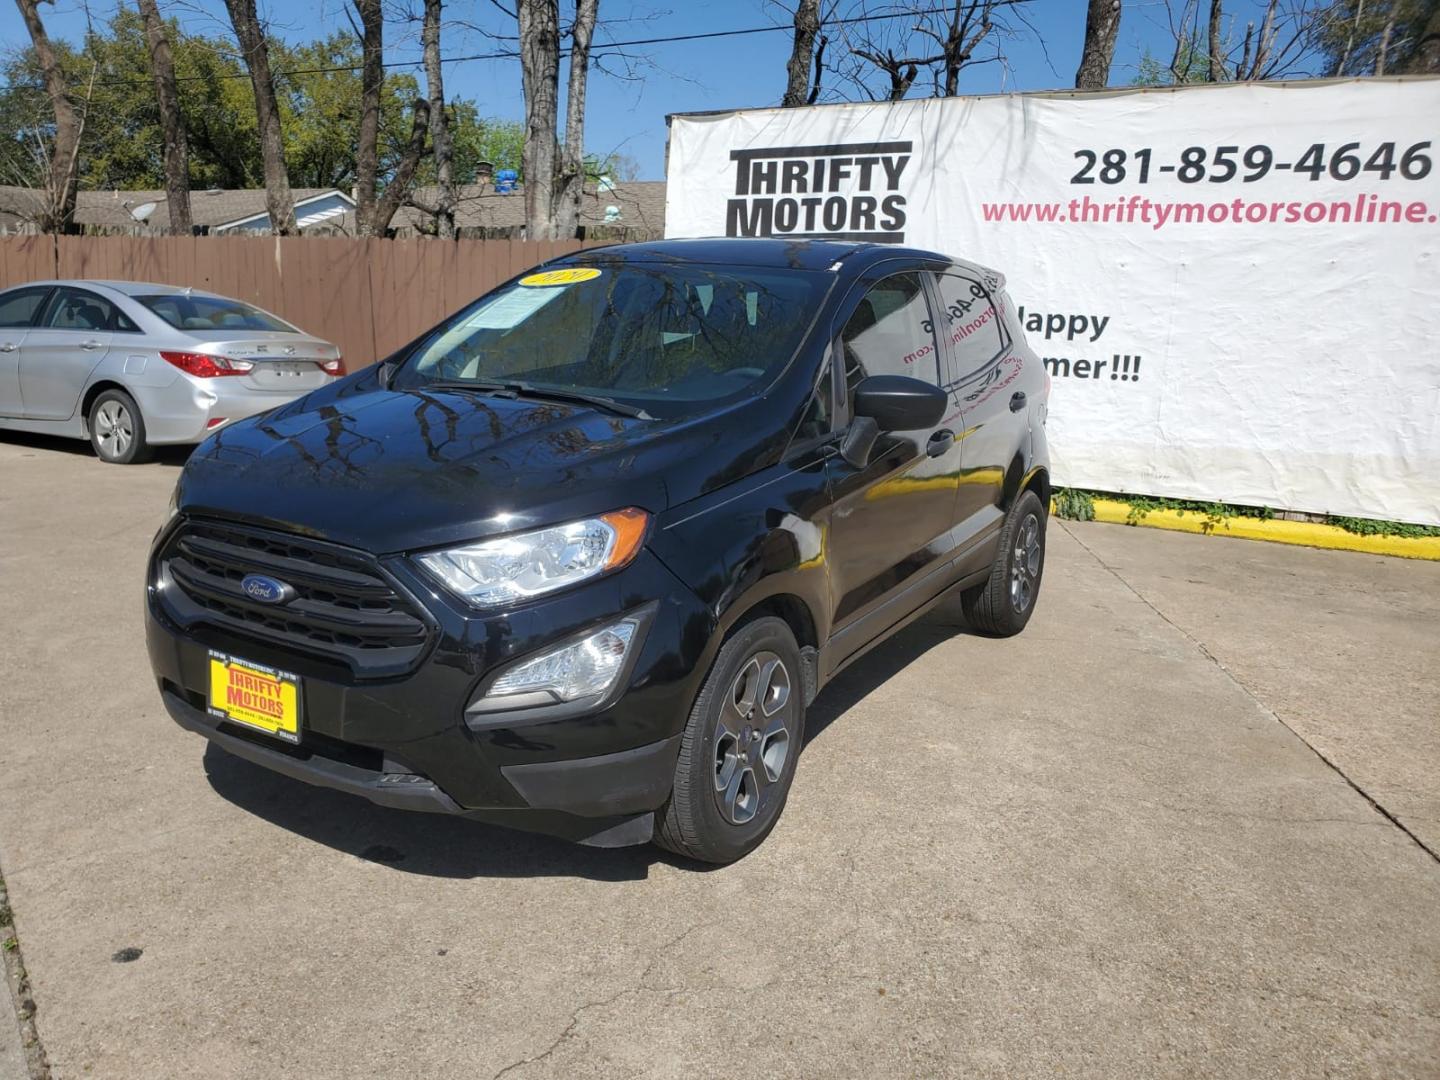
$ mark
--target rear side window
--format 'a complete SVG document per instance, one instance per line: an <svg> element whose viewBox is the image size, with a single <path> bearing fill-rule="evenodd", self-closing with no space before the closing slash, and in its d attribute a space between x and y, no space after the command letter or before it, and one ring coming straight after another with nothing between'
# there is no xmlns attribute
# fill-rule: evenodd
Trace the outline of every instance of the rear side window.
<svg viewBox="0 0 1440 1080"><path fill-rule="evenodd" d="M955 354L957 374L962 378L990 364L1006 347L1000 319L990 296L979 281L953 272L937 275L940 297L945 309L945 325Z"/></svg>
<svg viewBox="0 0 1440 1080"><path fill-rule="evenodd" d="M109 301L95 294L75 289L61 288L51 301L43 323L46 328L55 329L87 331L105 331L112 328L117 313L114 305Z"/></svg>
<svg viewBox="0 0 1440 1080"><path fill-rule="evenodd" d="M854 389L862 379L870 375L890 374L914 377L938 385L943 385L930 310L919 275L907 272L884 279L867 292L847 321L841 333L847 397L853 402Z"/></svg>
<svg viewBox="0 0 1440 1080"><path fill-rule="evenodd" d="M0 296L0 327L13 328L31 326L39 309L51 291L49 287L16 290Z"/></svg>
<svg viewBox="0 0 1440 1080"><path fill-rule="evenodd" d="M297 333L295 328L266 312L240 301L219 297L177 293L171 294L134 296L134 299L176 329L271 331Z"/></svg>

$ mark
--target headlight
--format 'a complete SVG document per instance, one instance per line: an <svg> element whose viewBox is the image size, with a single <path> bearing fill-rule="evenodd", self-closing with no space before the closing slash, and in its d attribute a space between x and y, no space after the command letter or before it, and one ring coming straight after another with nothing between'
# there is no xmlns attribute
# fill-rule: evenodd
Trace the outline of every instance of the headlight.
<svg viewBox="0 0 1440 1080"><path fill-rule="evenodd" d="M485 696L485 704L503 708L507 703L493 701L498 698L513 698L520 695L547 694L556 701L565 702L604 695L610 690L621 671L638 626L638 618L627 618L570 643L543 653L508 670L492 684Z"/></svg>
<svg viewBox="0 0 1440 1080"><path fill-rule="evenodd" d="M619 568L629 563L639 551L649 517L643 510L629 508L596 517L419 556L418 561L460 597L475 607L489 608L553 592Z"/></svg>

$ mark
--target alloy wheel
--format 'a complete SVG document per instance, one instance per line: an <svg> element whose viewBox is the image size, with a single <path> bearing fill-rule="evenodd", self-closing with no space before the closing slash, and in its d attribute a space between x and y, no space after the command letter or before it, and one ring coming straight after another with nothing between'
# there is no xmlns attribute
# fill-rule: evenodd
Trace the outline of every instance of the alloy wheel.
<svg viewBox="0 0 1440 1080"><path fill-rule="evenodd" d="M108 458L115 459L123 456L132 444L134 437L134 425L128 409L119 401L112 399L104 402L96 412L94 419L96 440L102 454Z"/></svg>
<svg viewBox="0 0 1440 1080"><path fill-rule="evenodd" d="M791 731L794 721L791 675L778 654L764 650L748 658L721 704L714 740L714 790L721 813L732 825L747 825L767 803L773 786L781 781L791 749Z"/></svg>
<svg viewBox="0 0 1440 1080"><path fill-rule="evenodd" d="M1036 592L1042 557L1039 520L1033 512L1026 515L1015 535L1015 542L1011 558L1010 602L1017 614L1027 611Z"/></svg>

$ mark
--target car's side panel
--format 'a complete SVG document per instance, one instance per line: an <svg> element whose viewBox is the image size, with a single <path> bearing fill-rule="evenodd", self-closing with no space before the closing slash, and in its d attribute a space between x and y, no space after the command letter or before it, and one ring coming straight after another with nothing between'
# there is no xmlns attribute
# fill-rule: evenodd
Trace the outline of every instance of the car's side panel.
<svg viewBox="0 0 1440 1080"><path fill-rule="evenodd" d="M953 555L955 490L961 467L960 449L953 437L959 426L954 418L945 418L923 431L882 432L864 466L858 468L837 455L829 463L834 499L832 583L834 602L835 641L831 654L840 662L949 584L948 565ZM847 363L866 363L866 374L907 374L941 386L948 380L934 330L936 313L922 264L884 264L860 280L837 321L842 332L859 305L887 289L897 273L921 284L923 296L916 298L926 317L925 327L901 327L902 335L885 334L885 346L847 357ZM875 325L882 332L890 316Z"/></svg>
<svg viewBox="0 0 1440 1080"><path fill-rule="evenodd" d="M966 267L957 267L935 279L951 318L947 341L956 378L952 395L961 415L962 474L957 493L956 534L958 545L970 552L962 568L966 573L989 564L1010 497L1018 488L1030 462L1029 418L1033 402L1043 395L1043 377L1039 363L1023 342L1016 343L998 301L998 280Z"/></svg>
<svg viewBox="0 0 1440 1080"><path fill-rule="evenodd" d="M30 330L20 350L20 387L26 418L38 420L65 420L76 415L85 386L108 352L115 334L110 328L115 305L112 301L89 290L63 286L50 298L36 326Z"/></svg>
<svg viewBox="0 0 1440 1080"><path fill-rule="evenodd" d="M39 314L44 310L53 287L49 284L16 288L0 292L0 418L21 418L24 414L19 374L22 347Z"/></svg>
<svg viewBox="0 0 1440 1080"><path fill-rule="evenodd" d="M12 328L0 328L0 418L19 417L23 415L23 406L20 389L19 370L20 351L29 328L16 327Z"/></svg>
<svg viewBox="0 0 1440 1080"><path fill-rule="evenodd" d="M112 334L106 331L82 331L43 328L32 329L20 349L20 375L21 393L27 418L45 420L63 420L75 415L83 388L109 348Z"/></svg>
<svg viewBox="0 0 1440 1080"><path fill-rule="evenodd" d="M804 606L811 633L797 633L802 645L826 642L831 630L831 550L829 537L831 500L825 465L832 448L819 446L659 516L654 525L648 546L695 593L713 616L715 630L701 664L707 669L725 632L757 605L783 597Z"/></svg>

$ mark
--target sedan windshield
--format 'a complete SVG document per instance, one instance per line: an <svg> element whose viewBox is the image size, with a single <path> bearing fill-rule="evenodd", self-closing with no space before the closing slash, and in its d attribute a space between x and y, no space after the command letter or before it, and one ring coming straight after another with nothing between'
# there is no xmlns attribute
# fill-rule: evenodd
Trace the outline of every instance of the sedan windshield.
<svg viewBox="0 0 1440 1080"><path fill-rule="evenodd" d="M832 278L824 273L710 265L614 263L538 271L486 296L441 325L413 351L390 385L407 390L443 383L447 388L503 389L543 397L548 388L573 398L607 399L659 417L681 416L767 384L784 368L799 345Z"/></svg>
<svg viewBox="0 0 1440 1080"><path fill-rule="evenodd" d="M220 297L176 293L172 294L135 296L134 299L173 327L178 329L263 331L299 333L295 328L266 312L239 301Z"/></svg>

